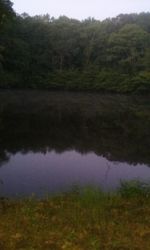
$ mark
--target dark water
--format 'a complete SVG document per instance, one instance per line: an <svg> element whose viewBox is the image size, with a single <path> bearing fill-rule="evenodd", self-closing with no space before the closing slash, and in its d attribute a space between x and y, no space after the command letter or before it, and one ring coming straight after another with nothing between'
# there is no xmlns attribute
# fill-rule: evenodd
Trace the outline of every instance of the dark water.
<svg viewBox="0 0 150 250"><path fill-rule="evenodd" d="M0 195L6 196L23 195L30 195L34 193L41 196L47 192L56 192L69 190L74 185L94 185L99 186L106 190L114 189L119 186L121 180L126 180L137 179L146 181L150 181L150 97L138 96L105 95L93 93L94 94L51 92L25 91L16 91L14 92L6 91L0 93Z"/></svg>

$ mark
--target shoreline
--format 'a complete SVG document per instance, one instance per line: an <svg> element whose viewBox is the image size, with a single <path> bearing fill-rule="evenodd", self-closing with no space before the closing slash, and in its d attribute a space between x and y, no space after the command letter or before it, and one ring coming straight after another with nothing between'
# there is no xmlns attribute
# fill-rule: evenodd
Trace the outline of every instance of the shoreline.
<svg viewBox="0 0 150 250"><path fill-rule="evenodd" d="M9 249L13 250L20 249L51 249L55 250L59 249L72 250L95 250L104 249L108 250L125 249L129 249L148 250L150 243L150 226L150 189L144 189L137 183L134 182L125 184L119 192L110 194L105 194L98 190L91 188L86 188L81 192L77 189L69 193L52 197L48 197L44 200L38 200L33 197L25 199L4 201L0 203L0 212L1 216L0 229L0 243L1 249Z"/></svg>

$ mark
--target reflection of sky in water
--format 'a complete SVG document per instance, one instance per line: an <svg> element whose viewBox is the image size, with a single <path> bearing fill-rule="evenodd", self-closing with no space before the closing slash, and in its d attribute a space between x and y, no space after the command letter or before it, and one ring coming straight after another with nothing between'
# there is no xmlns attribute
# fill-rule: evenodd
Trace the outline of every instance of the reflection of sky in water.
<svg viewBox="0 0 150 250"><path fill-rule="evenodd" d="M75 93L31 91L2 91L0 94L0 195L30 194L35 193L41 195L47 191L52 192L67 190L75 184L82 185L94 184L109 190L117 187L122 179L128 180L137 178L142 180L146 180L150 179L150 161L150 156L149 152L150 144L150 112L149 97L143 96L131 97L123 95L102 95L94 93Z"/></svg>
<svg viewBox="0 0 150 250"><path fill-rule="evenodd" d="M74 151L70 151L60 154L53 151L50 153L43 154L41 153L29 153L24 155L18 152L16 155L11 155L9 162L3 164L0 170L0 180L2 181L0 191L2 195L10 195L21 194L30 195L34 193L41 195L47 191L52 192L56 192L60 191L67 190L76 183L81 186L90 184L99 185L104 189L109 190L115 188L119 185L121 179L128 180L137 179L144 180L148 180L150 177L150 168L144 164L130 165L126 163L112 162L109 161L105 158L98 156L94 153L90 153L83 155Z"/></svg>

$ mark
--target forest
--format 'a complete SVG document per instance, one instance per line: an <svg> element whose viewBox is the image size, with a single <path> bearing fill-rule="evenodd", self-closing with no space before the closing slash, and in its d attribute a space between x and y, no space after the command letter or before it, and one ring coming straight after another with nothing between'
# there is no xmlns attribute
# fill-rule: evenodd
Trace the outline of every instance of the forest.
<svg viewBox="0 0 150 250"><path fill-rule="evenodd" d="M70 90L88 90L124 93L146 93L150 92L150 12L144 13L121 14L114 18L108 18L102 21L96 20L92 17L81 21L63 16L56 18L52 17L48 14L42 15L30 16L26 13L19 15L13 9L13 4L8 0L0 0L0 89L7 89L15 88L22 89L37 89Z"/></svg>

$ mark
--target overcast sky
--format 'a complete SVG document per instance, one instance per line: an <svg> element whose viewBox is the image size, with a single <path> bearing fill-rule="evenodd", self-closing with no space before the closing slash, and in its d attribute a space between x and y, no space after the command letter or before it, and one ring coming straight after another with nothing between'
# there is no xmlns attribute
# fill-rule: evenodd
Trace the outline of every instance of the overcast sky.
<svg viewBox="0 0 150 250"><path fill-rule="evenodd" d="M81 20L86 18L90 16L100 20L104 19L108 17L113 17L121 13L130 13L149 12L150 10L150 0L11 0L14 4L14 8L16 12L20 14L24 12L26 12L31 15L42 14L44 14L49 13L51 17L52 16L57 17L61 15L65 15L69 17L76 18Z"/></svg>

